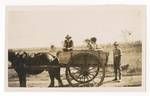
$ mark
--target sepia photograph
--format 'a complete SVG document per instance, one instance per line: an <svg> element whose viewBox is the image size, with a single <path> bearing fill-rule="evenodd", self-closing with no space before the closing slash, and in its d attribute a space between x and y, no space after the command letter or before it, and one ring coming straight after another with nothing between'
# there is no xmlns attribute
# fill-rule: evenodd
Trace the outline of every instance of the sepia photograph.
<svg viewBox="0 0 150 96"><path fill-rule="evenodd" d="M140 88L145 86L145 44L146 22L146 7L143 5L90 5L74 6L58 5L56 6L52 5L50 6L6 6L6 10L5 18L6 22L5 26L6 32L6 46L7 58L5 66L6 74L6 87L9 88L73 88L111 88L127 88L131 87Z"/></svg>

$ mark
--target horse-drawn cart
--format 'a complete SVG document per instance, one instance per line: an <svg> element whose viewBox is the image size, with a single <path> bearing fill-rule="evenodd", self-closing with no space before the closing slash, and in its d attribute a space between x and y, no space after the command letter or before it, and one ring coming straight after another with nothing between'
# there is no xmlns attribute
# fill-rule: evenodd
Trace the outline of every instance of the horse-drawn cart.
<svg viewBox="0 0 150 96"><path fill-rule="evenodd" d="M52 61L45 56L52 55L52 54L45 52L47 53L39 53L34 55L36 56L32 57L27 55L27 53L24 54L18 57L19 56L14 53L16 52L9 51L9 61L11 61L14 67L14 68L20 76L19 75L20 85L21 87L25 87L26 85L26 83L21 84L22 80L24 82L26 82L25 76L26 73L31 74L38 74L42 72L46 69L49 73L49 74L51 78L52 76L51 80L55 80L53 79L56 75L57 80L58 78L59 83L63 83L62 82L60 79L60 68L64 68L66 69L65 76L66 74L66 78L70 86L79 87L84 86L100 86L102 83L104 79L105 75L105 65L107 64L108 58L108 53L101 50L93 51L95 50L72 50L74 51L63 52L65 51L60 51L57 53L57 57L59 57L53 61L49 63L49 60ZM90 85L92 81L93 82L95 81L96 83L92 85ZM54 86L53 82L51 81L51 82L50 86ZM58 65L57 61L58 59L59 63ZM24 57L26 58L21 58ZM25 65L20 65L23 64ZM58 74L59 72L59 76Z"/></svg>

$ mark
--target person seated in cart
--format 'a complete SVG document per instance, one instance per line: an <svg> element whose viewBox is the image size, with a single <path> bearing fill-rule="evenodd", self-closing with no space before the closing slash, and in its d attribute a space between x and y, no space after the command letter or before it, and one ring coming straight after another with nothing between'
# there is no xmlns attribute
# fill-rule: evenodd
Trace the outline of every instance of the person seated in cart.
<svg viewBox="0 0 150 96"><path fill-rule="evenodd" d="M85 39L86 47L88 50L92 50L92 47L90 39Z"/></svg>
<svg viewBox="0 0 150 96"><path fill-rule="evenodd" d="M92 48L92 50L94 50L98 49L98 45L96 43L97 40L96 37L92 37L90 40Z"/></svg>
<svg viewBox="0 0 150 96"><path fill-rule="evenodd" d="M96 43L97 40L96 37L92 37L91 39L86 39L85 41L87 45L85 46L89 49L87 50L97 50L98 49L97 45L98 46Z"/></svg>
<svg viewBox="0 0 150 96"><path fill-rule="evenodd" d="M67 35L65 38L64 44L63 47L63 51L72 51L73 49L73 39L72 41L71 36Z"/></svg>

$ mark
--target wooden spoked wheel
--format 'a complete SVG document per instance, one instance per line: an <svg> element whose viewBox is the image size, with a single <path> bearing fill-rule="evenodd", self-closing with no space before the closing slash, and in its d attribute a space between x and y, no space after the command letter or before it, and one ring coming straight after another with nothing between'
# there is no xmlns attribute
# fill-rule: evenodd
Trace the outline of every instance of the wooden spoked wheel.
<svg viewBox="0 0 150 96"><path fill-rule="evenodd" d="M92 54L88 53L81 53L79 54L78 54L72 57L67 65L66 72L66 76L68 81L71 86L87 86L85 85L91 82L91 81L95 79L100 71L100 70L102 71L102 75L104 70L101 70L100 65L101 67L101 65L100 61L98 57ZM102 79L104 78L99 78Z"/></svg>

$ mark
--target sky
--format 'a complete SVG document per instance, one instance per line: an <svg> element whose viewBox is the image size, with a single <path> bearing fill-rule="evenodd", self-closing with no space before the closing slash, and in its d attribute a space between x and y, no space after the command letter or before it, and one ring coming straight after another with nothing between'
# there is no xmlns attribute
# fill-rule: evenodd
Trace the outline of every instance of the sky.
<svg viewBox="0 0 150 96"><path fill-rule="evenodd" d="M132 6L122 5L123 6L111 5L103 5L99 6L17 6L19 7L13 6L8 6L6 12L6 30L7 36L8 48L19 48L42 47L48 47L51 45L59 46L59 47L63 45L63 43L64 37L68 34L72 37L75 46L78 46L83 44L85 39L93 37L97 37L97 42L98 44L107 43L112 43L116 41L121 42L130 42L138 40L143 40L143 34L145 34L145 29L146 31L145 24L145 7L136 5Z"/></svg>

